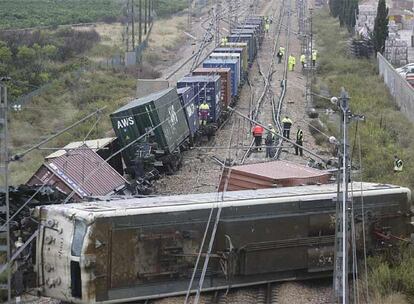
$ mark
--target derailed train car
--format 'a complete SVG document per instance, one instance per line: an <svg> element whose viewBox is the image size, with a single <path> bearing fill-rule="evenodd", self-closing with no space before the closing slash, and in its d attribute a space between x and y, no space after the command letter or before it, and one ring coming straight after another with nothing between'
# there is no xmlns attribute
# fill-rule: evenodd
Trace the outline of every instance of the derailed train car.
<svg viewBox="0 0 414 304"><path fill-rule="evenodd" d="M221 196L216 193L120 200L38 207L35 212L40 223L40 233L37 243L37 282L42 295L76 303L114 303L184 294L188 287L210 212L213 208L213 220L220 206L221 215L203 290L216 290L281 280L331 276L333 267L336 185L306 186L225 193L223 201L216 200ZM387 241L378 239L381 235L402 237L411 233L411 194L409 189L396 186L363 183L364 207L368 250L372 250ZM358 248L362 248L361 184L354 183L353 194ZM209 225L209 234L213 226L214 219Z"/></svg>

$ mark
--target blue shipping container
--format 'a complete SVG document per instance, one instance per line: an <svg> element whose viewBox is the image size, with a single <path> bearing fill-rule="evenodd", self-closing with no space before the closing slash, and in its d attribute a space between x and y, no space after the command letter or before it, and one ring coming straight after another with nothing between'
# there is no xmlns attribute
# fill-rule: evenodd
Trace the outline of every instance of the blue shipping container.
<svg viewBox="0 0 414 304"><path fill-rule="evenodd" d="M194 136L197 131L199 128L198 110L197 109L196 102L194 94L194 89L191 87L185 87L183 88L178 88L177 90L178 96L179 94L180 101L185 110L184 114L185 113L190 132L191 136Z"/></svg>
<svg viewBox="0 0 414 304"><path fill-rule="evenodd" d="M206 59L203 63L203 67L206 68L230 68L231 70L231 78L232 96L237 96L238 92L238 88L240 83L240 71L238 68L238 60L236 59Z"/></svg>
<svg viewBox="0 0 414 304"><path fill-rule="evenodd" d="M183 78L177 82L177 88L189 87L193 87L197 108L205 100L209 105L210 109L210 113L209 122L216 122L219 120L221 113L221 84L219 75L213 75L211 76L187 76Z"/></svg>
<svg viewBox="0 0 414 304"><path fill-rule="evenodd" d="M215 50L213 50L213 52L209 55L209 59L237 59L238 61L238 67L237 67L240 71L241 74L240 75L241 79L239 80L243 79L244 73L245 72L247 72L247 70L245 71L244 72L243 65L241 54L234 52L219 52Z"/></svg>
<svg viewBox="0 0 414 304"><path fill-rule="evenodd" d="M227 37L229 42L244 42L248 43L249 55L249 62L252 63L255 57L255 52L253 39L252 35L236 34L232 34Z"/></svg>

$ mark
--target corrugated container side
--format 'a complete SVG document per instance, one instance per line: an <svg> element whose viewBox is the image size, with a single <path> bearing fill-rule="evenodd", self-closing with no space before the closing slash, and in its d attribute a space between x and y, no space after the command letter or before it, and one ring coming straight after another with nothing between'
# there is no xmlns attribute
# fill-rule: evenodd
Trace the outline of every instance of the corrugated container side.
<svg viewBox="0 0 414 304"><path fill-rule="evenodd" d="M197 68L191 73L194 75L209 75L216 74L220 76L221 84L221 92L222 110L227 109L227 108L231 103L231 69L229 68Z"/></svg>
<svg viewBox="0 0 414 304"><path fill-rule="evenodd" d="M253 43L251 35L234 35L232 34L227 37L229 42L236 42L236 43L240 42L244 42L248 43L249 58L249 62L253 62L255 57L255 52Z"/></svg>
<svg viewBox="0 0 414 304"><path fill-rule="evenodd" d="M158 123L164 122L161 126L161 128L157 128L154 132L159 131L159 137L165 139L168 149L163 148L170 153L174 152L183 142L189 135L189 129L186 122L185 113L175 88L173 88L170 92L162 97L154 101L155 106L153 114L157 114ZM157 122L153 125L149 127L157 126Z"/></svg>
<svg viewBox="0 0 414 304"><path fill-rule="evenodd" d="M232 59L206 59L203 63L203 67L208 68L230 68L231 70L232 95L233 96L237 96L238 93L238 89L240 81L240 71L238 70L237 63L239 61Z"/></svg>
<svg viewBox="0 0 414 304"><path fill-rule="evenodd" d="M249 64L253 63L249 61L249 47L247 42L229 42L222 46L220 47L227 48L238 48L242 47L245 55L242 55L246 57L245 61L246 60Z"/></svg>
<svg viewBox="0 0 414 304"><path fill-rule="evenodd" d="M171 88L144 97L131 102L110 115L114 130L123 147L133 142L142 135L152 128L163 122L161 126L155 129L150 135L158 145L158 149L163 150L167 153L173 152L189 135L189 131L185 116L177 93L175 88ZM143 138L140 142L136 142L126 149L123 155L127 166L131 166L138 146L141 142L146 142L147 138Z"/></svg>
<svg viewBox="0 0 414 304"><path fill-rule="evenodd" d="M177 88L190 87L194 88L194 93L196 97L197 103L197 108L205 100L209 104L210 108L210 117L211 121L216 122L219 120L221 113L221 94L220 75L215 75L213 76L187 76L183 78L177 82Z"/></svg>
<svg viewBox="0 0 414 304"><path fill-rule="evenodd" d="M216 58L233 59L237 59L238 61L238 65L239 69L241 72L241 80L243 77L243 75L247 73L247 67L246 70L242 60L241 53L239 52L232 52L230 51L226 52L222 52L214 50L213 51L210 55L210 58L214 59Z"/></svg>
<svg viewBox="0 0 414 304"><path fill-rule="evenodd" d="M255 35L254 30L244 29L240 30L232 30L231 35L247 35L251 37L251 41L253 46L253 49L254 57L256 57L258 49L258 41L256 36Z"/></svg>
<svg viewBox="0 0 414 304"><path fill-rule="evenodd" d="M213 52L218 53L236 53L240 54L241 61L242 63L242 68L243 70L247 75L248 71L248 58L246 50L248 50L246 48L234 47L219 47L215 49L214 48Z"/></svg>
<svg viewBox="0 0 414 304"><path fill-rule="evenodd" d="M187 87L185 88L181 88L177 89L177 92L180 98L181 103L185 110L186 117L190 132L191 136L194 136L197 131L199 128L199 124L198 113L195 99L194 94L194 89L191 87Z"/></svg>
<svg viewBox="0 0 414 304"><path fill-rule="evenodd" d="M210 55L209 57L212 59L236 59L237 61L237 68L240 72L240 76L239 87L241 84L241 80L242 80L244 75L247 71L248 70L244 71L243 69L243 65L241 59L240 54L236 53L220 53L213 51Z"/></svg>

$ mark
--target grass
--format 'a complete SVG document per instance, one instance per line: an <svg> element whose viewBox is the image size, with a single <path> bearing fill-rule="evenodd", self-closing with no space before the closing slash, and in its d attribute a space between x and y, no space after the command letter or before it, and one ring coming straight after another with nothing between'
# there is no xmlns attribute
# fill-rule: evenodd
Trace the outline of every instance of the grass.
<svg viewBox="0 0 414 304"><path fill-rule="evenodd" d="M69 74L54 82L48 90L36 98L25 108L20 112L13 113L10 122L11 144L13 153L18 153L38 142L42 139L67 126L97 109L107 106L98 123L97 128L93 130L90 138L98 138L110 135L111 126L108 114L127 102L126 101L129 97L134 95L136 86L135 77L121 72L105 71L99 71L87 72L78 77ZM11 163L11 184L25 183L41 164L44 156L51 152L37 150L27 155L22 162ZM72 141L83 139L92 127L96 120L92 118L82 125L59 137L46 146L51 147L61 147Z"/></svg>
<svg viewBox="0 0 414 304"><path fill-rule="evenodd" d="M341 87L345 87L349 93L351 98L350 103L353 113L366 115L366 121L359 124L358 128L361 142L363 180L407 186L413 189L414 185L414 167L412 163L414 159L414 131L413 124L398 110L381 78L377 75L375 59L357 59L349 56L346 51L347 33L339 27L338 21L329 16L327 11L320 10L316 15L314 21L317 37L317 47L319 51L319 68L315 88L316 92L338 96ZM412 246L402 246L384 255L371 257L369 261L369 272L368 277L371 303L392 303L399 304L414 303L414 250ZM325 116L323 119L332 134L338 135L338 126L336 116ZM404 161L404 171L399 174L393 172L393 154L399 155ZM333 107L327 100L320 98L315 101L316 106L322 108ZM356 129L354 122L350 131L350 137L352 145Z"/></svg>
<svg viewBox="0 0 414 304"><path fill-rule="evenodd" d="M414 132L413 125L398 109L394 103L381 78L377 75L375 59L358 59L348 56L346 52L346 42L348 38L346 31L340 29L337 21L329 16L326 11L320 11L315 18L315 27L317 35L317 47L319 51L319 67L316 91L328 90L331 95L339 95L341 87L345 87L351 96L351 108L354 113L365 115L366 121L359 124L358 128L362 144L363 174L363 180L397 184L414 188L414 167L412 163L414 159ZM404 160L404 171L398 175L393 172L393 157L394 153ZM316 98L316 106L323 107L330 107L329 101ZM353 141L356 123L353 123L350 132ZM334 133L338 130L330 130Z"/></svg>
<svg viewBox="0 0 414 304"><path fill-rule="evenodd" d="M143 57L144 61L154 65L159 65L166 61L175 59L174 51L178 50L185 40L185 35L184 33L186 21L186 16L175 16L170 18L157 20L154 25L149 40L149 46L145 52L144 50Z"/></svg>

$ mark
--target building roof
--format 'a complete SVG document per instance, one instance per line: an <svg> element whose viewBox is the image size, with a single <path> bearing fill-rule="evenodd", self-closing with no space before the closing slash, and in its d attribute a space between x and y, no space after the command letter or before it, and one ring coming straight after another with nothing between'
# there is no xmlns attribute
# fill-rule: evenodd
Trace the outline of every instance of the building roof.
<svg viewBox="0 0 414 304"><path fill-rule="evenodd" d="M275 187L283 187L300 185L319 184L327 184L331 176L331 172L316 169L286 161L272 161L269 162L230 167L226 169L224 174L220 183L220 190L223 190L227 179L227 191L231 191L249 189L261 189ZM230 171L230 175L228 175L229 169Z"/></svg>
<svg viewBox="0 0 414 304"><path fill-rule="evenodd" d="M52 159L64 155L70 150L78 148L85 144L86 146L96 152L96 151L106 147L109 144L113 142L116 138L117 137L107 137L109 138L93 139L95 140L80 141L72 142L68 144L61 149L56 151L45 157L46 160Z"/></svg>
<svg viewBox="0 0 414 304"><path fill-rule="evenodd" d="M54 158L48 160L44 165L65 183L70 188L76 192L81 197L88 196L107 195L125 184L126 180L113 168L106 162L95 152L86 145L83 145L78 148L69 151L64 155Z"/></svg>

